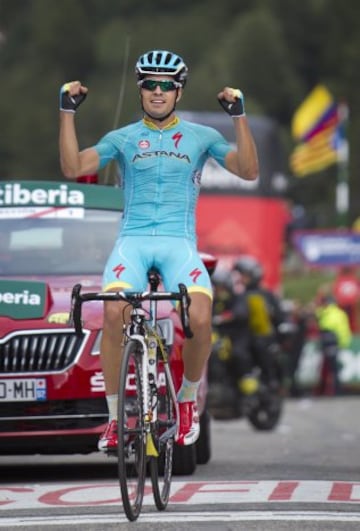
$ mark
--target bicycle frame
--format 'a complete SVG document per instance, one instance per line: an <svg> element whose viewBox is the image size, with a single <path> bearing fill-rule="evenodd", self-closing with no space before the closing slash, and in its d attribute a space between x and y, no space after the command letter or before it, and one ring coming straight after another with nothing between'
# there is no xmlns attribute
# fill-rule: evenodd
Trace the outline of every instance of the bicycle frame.
<svg viewBox="0 0 360 531"><path fill-rule="evenodd" d="M151 438L151 425L154 425L158 419L158 404L153 402L153 395L156 394L158 387L158 356L160 355L164 370L166 374L166 381L169 388L172 401L176 412L177 412L177 401L175 388L168 360L168 355L163 344L162 336L157 332L157 309L156 307L157 301L150 301L150 314L151 318L150 322L146 321L145 316L145 311L140 307L133 308L130 317L130 323L127 327L127 331L124 336L126 342L131 340L139 342L142 346L143 353L142 358L142 390L143 406L145 427L147 435L147 455L156 456L157 452L154 444ZM162 434L159 441L162 445L166 439L175 435L176 425ZM138 328L140 333L131 332L134 327Z"/></svg>

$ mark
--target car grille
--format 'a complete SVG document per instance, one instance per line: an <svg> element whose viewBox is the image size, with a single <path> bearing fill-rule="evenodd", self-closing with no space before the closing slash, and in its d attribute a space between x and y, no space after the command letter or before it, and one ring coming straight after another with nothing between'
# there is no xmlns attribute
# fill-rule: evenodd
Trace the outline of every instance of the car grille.
<svg viewBox="0 0 360 531"><path fill-rule="evenodd" d="M0 342L0 373L4 373L8 374L15 373L40 372L55 372L64 370L73 364L82 346L86 336L80 337L76 336L75 332L67 330L52 331L47 331L34 333L22 332L9 336Z"/></svg>

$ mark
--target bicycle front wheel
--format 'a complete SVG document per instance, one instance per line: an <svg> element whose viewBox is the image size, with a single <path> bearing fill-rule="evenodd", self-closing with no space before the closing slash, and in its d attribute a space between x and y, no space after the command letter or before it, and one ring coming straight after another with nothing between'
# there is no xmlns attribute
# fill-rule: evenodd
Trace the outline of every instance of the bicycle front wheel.
<svg viewBox="0 0 360 531"><path fill-rule="evenodd" d="M131 339L125 346L122 362L120 375L118 403L118 473L123 506L127 517L131 522L137 519L141 511L143 500L146 475L146 436L144 422L142 380L142 364L143 348L140 342Z"/></svg>
<svg viewBox="0 0 360 531"><path fill-rule="evenodd" d="M173 402L171 397L170 388L168 381L166 371L165 374L165 381L159 377L159 382L163 381L163 384L158 383L157 394L157 400L158 420L153 426L152 433L159 455L150 457L150 470L154 500L158 510L165 510L169 501L173 464L174 439L176 430L176 421Z"/></svg>

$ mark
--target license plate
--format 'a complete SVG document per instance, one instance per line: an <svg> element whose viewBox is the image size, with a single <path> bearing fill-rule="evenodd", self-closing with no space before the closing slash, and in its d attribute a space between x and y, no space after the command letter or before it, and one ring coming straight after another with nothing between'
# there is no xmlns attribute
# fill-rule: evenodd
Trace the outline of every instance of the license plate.
<svg viewBox="0 0 360 531"><path fill-rule="evenodd" d="M42 401L46 400L47 396L46 383L46 379L42 378L35 378L31 379L27 378L21 379L0 379L0 402Z"/></svg>

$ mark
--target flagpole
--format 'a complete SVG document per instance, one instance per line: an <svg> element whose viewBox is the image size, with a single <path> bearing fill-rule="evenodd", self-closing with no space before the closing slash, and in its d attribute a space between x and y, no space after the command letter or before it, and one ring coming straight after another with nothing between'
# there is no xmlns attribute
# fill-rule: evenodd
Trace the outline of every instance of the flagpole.
<svg viewBox="0 0 360 531"><path fill-rule="evenodd" d="M338 105L339 127L339 131L337 141L337 173L336 196L336 201L337 223L338 227L348 228L349 224L349 199L350 195L349 184L349 147L346 132L346 127L348 122L349 110L346 103L341 103Z"/></svg>

